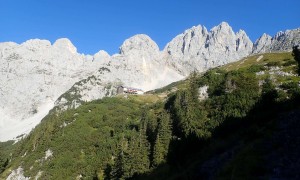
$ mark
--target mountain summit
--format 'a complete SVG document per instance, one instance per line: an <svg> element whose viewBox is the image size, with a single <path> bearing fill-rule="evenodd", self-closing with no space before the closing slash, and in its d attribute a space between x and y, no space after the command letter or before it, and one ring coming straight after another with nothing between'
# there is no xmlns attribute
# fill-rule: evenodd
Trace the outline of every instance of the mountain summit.
<svg viewBox="0 0 300 180"><path fill-rule="evenodd" d="M296 28L298 29L282 31L276 33L276 35L272 37L271 36L264 33L254 44L254 47L252 53L260 53L271 52L286 51L290 51L292 50L292 46L299 44L300 40L300 28Z"/></svg>
<svg viewBox="0 0 300 180"><path fill-rule="evenodd" d="M138 34L124 41L120 48L120 54L123 55L127 55L129 56L138 54L143 53L149 53L150 55L151 56L156 55L156 57L159 53L159 48L157 44L148 36L144 34Z"/></svg>
<svg viewBox="0 0 300 180"><path fill-rule="evenodd" d="M204 71L210 68L229 63L230 62L235 61L250 54L252 50L253 44L249 38L243 30L236 33L234 33L231 27L225 22L223 22L219 25L214 27L208 32L205 26L197 26L187 30L183 33L177 36L169 43L167 45L164 51L170 61L175 61L178 66L177 68L186 75L193 71L193 70Z"/></svg>

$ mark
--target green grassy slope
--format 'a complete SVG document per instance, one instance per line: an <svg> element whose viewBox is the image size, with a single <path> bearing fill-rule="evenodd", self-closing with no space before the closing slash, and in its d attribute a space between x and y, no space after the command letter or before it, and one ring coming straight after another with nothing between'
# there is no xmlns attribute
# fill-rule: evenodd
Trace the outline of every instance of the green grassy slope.
<svg viewBox="0 0 300 180"><path fill-rule="evenodd" d="M266 65L269 63L276 63L282 65L286 63L287 62L291 62L290 66L291 65L295 64L297 62L295 62L291 53L285 52L287 53L268 53L255 55L247 57L239 61L228 64L221 67L221 69L227 70L228 71L246 68L248 68L253 65Z"/></svg>

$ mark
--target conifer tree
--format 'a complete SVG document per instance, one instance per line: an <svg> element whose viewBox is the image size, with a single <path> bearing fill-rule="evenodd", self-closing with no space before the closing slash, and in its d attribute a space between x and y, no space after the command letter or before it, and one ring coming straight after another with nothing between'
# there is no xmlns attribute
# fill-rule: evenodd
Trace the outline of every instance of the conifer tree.
<svg viewBox="0 0 300 180"><path fill-rule="evenodd" d="M143 173L148 171L150 166L149 153L150 155L150 145L147 139L146 133L146 129L141 129L139 133L138 153L137 159L138 161L138 167L139 165L137 172L139 173Z"/></svg>
<svg viewBox="0 0 300 180"><path fill-rule="evenodd" d="M137 174L142 174L148 171L150 166L149 153L150 152L149 143L146 136L145 131L144 129L141 129L138 136L132 136L128 146L128 148L124 153L125 162L124 165L124 178L128 178L133 176Z"/></svg>
<svg viewBox="0 0 300 180"><path fill-rule="evenodd" d="M166 157L166 155L167 155L170 142L172 136L172 132L171 121L169 114L165 111L163 111L160 115L160 116L157 133L161 142L163 149L163 156ZM158 139L157 137L156 139Z"/></svg>
<svg viewBox="0 0 300 180"><path fill-rule="evenodd" d="M162 144L158 133L157 138L158 139L156 139L153 151L153 166L156 167L164 161L164 148Z"/></svg>
<svg viewBox="0 0 300 180"><path fill-rule="evenodd" d="M180 91L177 94L175 102L175 107L178 119L177 125L178 127L181 131L182 136L186 138L191 135L195 136L199 138L201 137L205 137L210 135L209 131L207 129L206 124L208 121L204 113L201 109L200 103L198 99L199 95L198 91L197 76L195 72L190 76L190 77L188 86L186 90Z"/></svg>
<svg viewBox="0 0 300 180"><path fill-rule="evenodd" d="M292 55L293 55L295 60L297 61L298 65L298 73L300 76L300 49L299 45L295 45L297 46L293 46L293 48Z"/></svg>
<svg viewBox="0 0 300 180"><path fill-rule="evenodd" d="M152 164L153 166L157 166L166 160L172 135L171 122L169 114L165 111L164 111L159 114L157 132L155 141L153 149L153 160Z"/></svg>
<svg viewBox="0 0 300 180"><path fill-rule="evenodd" d="M111 174L111 179L114 180L119 180L123 179L124 174L125 172L124 173L125 167L124 169L125 161L123 152L122 147L119 147L118 149L118 153L114 163L112 167Z"/></svg>
<svg viewBox="0 0 300 180"><path fill-rule="evenodd" d="M7 165L8 165L9 159L5 157L3 153L0 152L0 174L4 171Z"/></svg>

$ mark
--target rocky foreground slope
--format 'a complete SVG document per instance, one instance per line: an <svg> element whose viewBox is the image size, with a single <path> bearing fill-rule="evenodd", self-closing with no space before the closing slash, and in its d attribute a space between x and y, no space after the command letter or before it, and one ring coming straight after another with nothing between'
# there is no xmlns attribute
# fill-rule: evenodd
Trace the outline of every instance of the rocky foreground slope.
<svg viewBox="0 0 300 180"><path fill-rule="evenodd" d="M290 30L278 33L272 38L265 34L253 44L249 38L243 30L235 33L227 23L223 22L209 31L203 26L196 26L177 36L161 51L155 42L149 36L140 34L127 39L120 48L120 53L111 56L102 50L92 56L78 53L76 47L67 39L60 39L52 44L48 41L36 39L27 41L21 44L10 42L0 43L0 141L5 141L13 139L20 135L29 133L56 104L64 108L71 107L76 107L82 102L109 96L115 94L115 87L121 84L147 90L161 87L175 81L183 79L192 71L204 71L210 68L229 63L253 53L260 53L272 51L290 51L293 45L299 43L300 35L300 29ZM62 96L66 91L70 92L66 96ZM75 97L69 99L70 95Z"/></svg>

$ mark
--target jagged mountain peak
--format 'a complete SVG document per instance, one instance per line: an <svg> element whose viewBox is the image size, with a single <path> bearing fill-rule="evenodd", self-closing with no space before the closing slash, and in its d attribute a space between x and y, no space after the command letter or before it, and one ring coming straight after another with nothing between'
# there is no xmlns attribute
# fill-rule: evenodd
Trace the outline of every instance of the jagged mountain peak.
<svg viewBox="0 0 300 180"><path fill-rule="evenodd" d="M172 57L172 59L177 59L181 58L186 54L190 54L191 50L192 52L194 47L195 48L199 50L203 48L203 42L204 44L207 39L208 35L208 32L205 26L199 25L198 26L194 26L186 30L182 33L178 35L174 38L165 46L164 50L163 50L165 55L168 55Z"/></svg>
<svg viewBox="0 0 300 180"><path fill-rule="evenodd" d="M183 33L177 36L169 43L167 45L164 50L164 55L167 56L171 64L174 61L179 61L177 69L183 69L187 70L186 74L194 70L202 71L215 66L221 65L237 60L250 54L252 50L253 44L245 32L241 30L235 34L227 22L223 22L218 25L214 27L208 32L204 26L194 26Z"/></svg>
<svg viewBox="0 0 300 180"><path fill-rule="evenodd" d="M246 56L250 54L252 52L253 44L252 42L248 36L245 31L240 29L236 34L236 51L242 52L241 53L242 56ZM243 53L245 54L242 54Z"/></svg>
<svg viewBox="0 0 300 180"><path fill-rule="evenodd" d="M280 31L278 32L277 32L273 38L275 41L275 39L278 40L282 38L286 33L287 32Z"/></svg>
<svg viewBox="0 0 300 180"><path fill-rule="evenodd" d="M59 49L63 49L68 50L68 51L73 53L77 53L77 49L73 44L68 38L59 38L61 39L57 39L53 44L53 47L55 47Z"/></svg>
<svg viewBox="0 0 300 180"><path fill-rule="evenodd" d="M95 54L94 53L93 59L95 60L104 61L108 61L111 57L106 51L102 50L100 50L100 51Z"/></svg>
<svg viewBox="0 0 300 180"><path fill-rule="evenodd" d="M263 35L259 38L272 38L269 34L263 33Z"/></svg>
<svg viewBox="0 0 300 180"><path fill-rule="evenodd" d="M265 33L263 35L259 37L260 38L256 40L253 47L252 53L259 53L266 52L271 43L272 39L273 38L269 35Z"/></svg>
<svg viewBox="0 0 300 180"><path fill-rule="evenodd" d="M265 33L263 33L263 35L258 38L255 42L254 44L256 44L254 45L258 44L263 41L271 40L273 38L271 36Z"/></svg>
<svg viewBox="0 0 300 180"><path fill-rule="evenodd" d="M244 30L240 29L236 34L237 35L243 36L247 36L246 32Z"/></svg>
<svg viewBox="0 0 300 180"><path fill-rule="evenodd" d="M126 40L124 42L121 46L120 49L120 54L123 55L130 55L135 54L141 52L152 52L156 53L159 52L159 48L158 46L148 35L144 34L140 34L133 36Z"/></svg>
<svg viewBox="0 0 300 180"><path fill-rule="evenodd" d="M221 22L220 24L214 27L210 30L212 33L223 33L234 34L234 32L231 26L226 22Z"/></svg>
<svg viewBox="0 0 300 180"><path fill-rule="evenodd" d="M293 39L294 35L295 36L296 33L297 35L300 31L300 28L296 28L298 29L290 30L280 31L275 34L272 38L275 40L276 38L276 40L280 40L282 38L290 38L291 35Z"/></svg>
<svg viewBox="0 0 300 180"><path fill-rule="evenodd" d="M129 38L124 41L120 48L123 49L129 46L139 48L143 48L145 44L146 45L150 45L148 44L152 45L153 43L153 45L158 47L157 45L148 35L144 34L139 34L135 35ZM142 46L143 47L138 47L138 46Z"/></svg>
<svg viewBox="0 0 300 180"><path fill-rule="evenodd" d="M28 40L21 44L21 45L26 46L34 46L38 47L45 46L49 46L47 47L51 46L51 42L47 40L39 39L32 39Z"/></svg>
<svg viewBox="0 0 300 180"><path fill-rule="evenodd" d="M255 54L257 53L274 52L287 51L291 51L293 46L299 43L300 41L300 28L297 29L282 31L277 32L273 37L264 33L254 44L253 51L251 52Z"/></svg>
<svg viewBox="0 0 300 180"><path fill-rule="evenodd" d="M0 42L0 48L2 48L15 47L17 46L20 45L14 42Z"/></svg>
<svg viewBox="0 0 300 180"><path fill-rule="evenodd" d="M159 49L158 45L148 36L144 34L140 34L133 36L128 39L124 41L120 48L120 55L113 56L113 57L122 56L131 62L135 62L140 64L143 61L155 61L159 59L160 52Z"/></svg>
<svg viewBox="0 0 300 180"><path fill-rule="evenodd" d="M229 23L228 23L224 21L223 21L217 26L226 27L230 27Z"/></svg>
<svg viewBox="0 0 300 180"><path fill-rule="evenodd" d="M184 34L190 33L195 34L197 32L201 32L203 34L207 34L208 32L206 27L202 25L196 25L198 26L194 26L189 29L185 30L184 33L180 34L182 35L186 35Z"/></svg>

